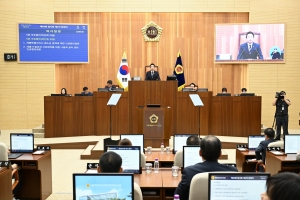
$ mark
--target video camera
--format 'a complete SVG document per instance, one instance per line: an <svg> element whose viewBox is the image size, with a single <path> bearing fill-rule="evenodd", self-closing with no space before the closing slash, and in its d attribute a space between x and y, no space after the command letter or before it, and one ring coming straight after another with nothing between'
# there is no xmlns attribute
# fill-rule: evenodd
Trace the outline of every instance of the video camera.
<svg viewBox="0 0 300 200"><path fill-rule="evenodd" d="M284 99L285 92L281 91L282 92L276 92L275 97L276 98L280 99Z"/></svg>

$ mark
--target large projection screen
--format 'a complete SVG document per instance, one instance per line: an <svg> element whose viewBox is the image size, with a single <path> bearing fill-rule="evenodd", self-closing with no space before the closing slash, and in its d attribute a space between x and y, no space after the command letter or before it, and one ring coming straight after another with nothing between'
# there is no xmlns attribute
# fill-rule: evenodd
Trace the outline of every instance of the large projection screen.
<svg viewBox="0 0 300 200"><path fill-rule="evenodd" d="M19 54L18 58L20 63L89 63L88 44L88 24L40 24L18 23L18 36Z"/></svg>
<svg viewBox="0 0 300 200"><path fill-rule="evenodd" d="M215 52L214 61L221 64L228 63L232 64L235 63L285 63L285 23L279 24L215 24Z"/></svg>

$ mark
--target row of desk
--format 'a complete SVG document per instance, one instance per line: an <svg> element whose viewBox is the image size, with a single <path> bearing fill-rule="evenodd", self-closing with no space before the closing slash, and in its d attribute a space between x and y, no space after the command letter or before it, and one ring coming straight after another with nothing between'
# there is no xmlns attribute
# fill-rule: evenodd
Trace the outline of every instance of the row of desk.
<svg viewBox="0 0 300 200"><path fill-rule="evenodd" d="M300 162L296 160L296 154L292 154L276 155L270 152L267 152L266 155L265 165L266 167L266 172L270 172L272 176L273 175L282 172L294 172L299 173L300 171ZM252 161L250 160L256 158L254 150L248 151L241 151L238 149L236 149L236 164L239 172L253 172L255 168L257 162L256 161Z"/></svg>

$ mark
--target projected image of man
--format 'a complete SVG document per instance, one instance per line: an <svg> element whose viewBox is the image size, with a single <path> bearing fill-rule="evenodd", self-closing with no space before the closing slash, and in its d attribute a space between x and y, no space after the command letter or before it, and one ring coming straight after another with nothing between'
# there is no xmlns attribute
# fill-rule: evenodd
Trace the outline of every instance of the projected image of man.
<svg viewBox="0 0 300 200"><path fill-rule="evenodd" d="M240 45L239 54L238 52L237 60L248 59L259 59L263 60L264 59L262 54L261 49L259 44L254 42L254 33L250 31L246 33L246 38L247 42Z"/></svg>

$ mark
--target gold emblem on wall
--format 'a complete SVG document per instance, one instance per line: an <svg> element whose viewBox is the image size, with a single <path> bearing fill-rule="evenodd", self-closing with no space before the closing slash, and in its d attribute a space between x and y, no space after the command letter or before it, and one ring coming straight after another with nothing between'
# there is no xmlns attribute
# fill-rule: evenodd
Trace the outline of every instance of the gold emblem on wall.
<svg viewBox="0 0 300 200"><path fill-rule="evenodd" d="M144 40L148 42L155 42L160 40L160 35L161 37L162 31L163 29L152 21L151 22L142 28L142 32L144 37Z"/></svg>
<svg viewBox="0 0 300 200"><path fill-rule="evenodd" d="M157 123L158 121L158 116L157 116L154 114L153 114L149 117L150 123Z"/></svg>

